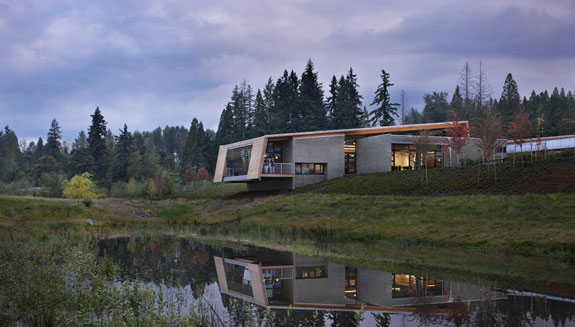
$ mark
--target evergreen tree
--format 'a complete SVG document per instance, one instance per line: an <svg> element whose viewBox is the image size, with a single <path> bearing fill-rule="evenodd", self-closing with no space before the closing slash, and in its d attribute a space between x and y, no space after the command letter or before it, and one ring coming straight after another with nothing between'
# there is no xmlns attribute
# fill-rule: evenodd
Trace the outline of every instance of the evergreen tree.
<svg viewBox="0 0 575 327"><path fill-rule="evenodd" d="M16 176L18 168L18 164L20 157L20 150L17 137L15 133L6 125L3 133L0 129L0 180L6 182L10 182L14 180Z"/></svg>
<svg viewBox="0 0 575 327"><path fill-rule="evenodd" d="M452 98L450 105L450 109L457 114L458 117L464 117L464 100L461 95L459 85L457 85Z"/></svg>
<svg viewBox="0 0 575 327"><path fill-rule="evenodd" d="M216 137L216 142L217 146L232 143L234 139L231 126L232 126L233 116L231 105L232 104L228 103L222 112L220 118L217 132ZM183 151L181 159L183 161Z"/></svg>
<svg viewBox="0 0 575 327"><path fill-rule="evenodd" d="M293 70L290 74L286 69L283 74L277 81L273 93L273 106L270 114L271 120L271 133L277 133L292 132L297 131L298 125L294 126L294 118L299 125L297 117L299 109L298 100L298 89L299 81Z"/></svg>
<svg viewBox="0 0 575 327"><path fill-rule="evenodd" d="M256 137L264 135L267 133L269 127L270 121L268 109L266 106L264 99L260 90L258 89L255 100L255 105L253 126L250 133L250 137Z"/></svg>
<svg viewBox="0 0 575 327"><path fill-rule="evenodd" d="M36 145L35 154L34 152L35 161L39 160L40 157L44 156L45 152L45 147L43 139L40 137Z"/></svg>
<svg viewBox="0 0 575 327"><path fill-rule="evenodd" d="M337 102L339 90L339 84L337 79L335 75L332 78L329 88L330 95L327 97L325 106L327 110L328 118L330 125L334 128L333 126L334 114L336 114L338 105Z"/></svg>
<svg viewBox="0 0 575 327"><path fill-rule="evenodd" d="M195 118L194 118L191 124L181 164L181 170L182 176L186 169L190 167L195 168L206 167L205 149L207 144L205 134L202 123Z"/></svg>
<svg viewBox="0 0 575 327"><path fill-rule="evenodd" d="M336 102L336 107L333 113L332 127L336 129L357 128L362 126L363 118L362 98L358 91L357 77L354 73L351 67L346 77L341 76L338 83L338 88Z"/></svg>
<svg viewBox="0 0 575 327"><path fill-rule="evenodd" d="M410 124L408 125L415 124L420 124L425 123L425 120L422 114L414 108L412 107L408 113L405 118L405 124Z"/></svg>
<svg viewBox="0 0 575 327"><path fill-rule="evenodd" d="M92 123L89 128L87 141L89 150L94 162L94 175L96 180L101 181L106 175L107 165L106 126L106 122L98 106L92 116Z"/></svg>
<svg viewBox="0 0 575 327"><path fill-rule="evenodd" d="M564 109L563 100L561 96L557 87L555 87L549 99L548 106L545 114L545 118L544 129L545 133L544 136L554 136L559 135L561 121L564 116Z"/></svg>
<svg viewBox="0 0 575 327"><path fill-rule="evenodd" d="M124 124L124 128L120 130L120 135L116 137L116 143L114 149L114 155L112 163L112 173L113 181L128 181L128 170L129 162L133 148L133 139L131 133L129 132L126 124Z"/></svg>
<svg viewBox="0 0 575 327"><path fill-rule="evenodd" d="M395 124L393 116L397 116L397 107L400 105L397 103L390 103L390 97L388 89L389 87L395 85L389 81L390 74L382 69L381 73L382 83L380 84L375 92L375 96L373 101L370 105L378 105L375 109L370 112L371 117L371 121L374 126L379 124L379 126L391 126Z"/></svg>
<svg viewBox="0 0 575 327"><path fill-rule="evenodd" d="M318 82L318 78L311 60L310 58L306 65L304 73L302 74L299 94L300 96L299 104L301 109L301 115L299 118L301 121L301 131L308 131L321 130L326 128L328 123L323 98L324 94L321 83Z"/></svg>
<svg viewBox="0 0 575 327"><path fill-rule="evenodd" d="M513 119L515 113L519 111L521 103L521 99L519 94L517 85L513 78L511 72L507 76L503 86L503 90L499 101L497 106L497 110L501 118L503 123L504 129L506 129L508 125Z"/></svg>
<svg viewBox="0 0 575 327"><path fill-rule="evenodd" d="M45 149L47 155L49 155L60 161L63 159L62 155L61 132L59 124L55 118L51 121L51 125L47 137L47 141Z"/></svg>
<svg viewBox="0 0 575 327"><path fill-rule="evenodd" d="M431 94L425 94L424 96L425 106L423 111L423 115L425 122L443 122L448 121L449 104L447 100L448 94L447 92L434 92Z"/></svg>
<svg viewBox="0 0 575 327"><path fill-rule="evenodd" d="M85 132L81 131L73 144L70 159L67 166L68 175L71 177L76 175L80 175L84 173L93 171L94 167L94 162L92 157L89 151Z"/></svg>

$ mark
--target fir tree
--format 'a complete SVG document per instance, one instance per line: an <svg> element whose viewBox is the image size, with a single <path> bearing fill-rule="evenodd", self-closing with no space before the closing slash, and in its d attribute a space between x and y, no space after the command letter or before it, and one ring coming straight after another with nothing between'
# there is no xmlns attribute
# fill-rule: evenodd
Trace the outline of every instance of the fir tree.
<svg viewBox="0 0 575 327"><path fill-rule="evenodd" d="M329 122L333 129L334 112L335 113L337 113L337 109L338 105L337 102L339 90L339 84L337 79L335 75L332 78L329 88L330 95L327 97L325 106L326 106L328 117Z"/></svg>
<svg viewBox="0 0 575 327"><path fill-rule="evenodd" d="M255 100L255 105L253 126L250 133L250 137L256 137L261 136L266 134L269 127L270 122L268 110L267 110L264 99L260 90L258 89Z"/></svg>
<svg viewBox="0 0 575 327"><path fill-rule="evenodd" d="M14 180L16 176L18 168L18 164L20 157L20 149L18 143L18 139L15 133L6 125L3 133L0 129L0 180L6 182L10 182Z"/></svg>
<svg viewBox="0 0 575 327"><path fill-rule="evenodd" d="M301 118L301 131L306 131L321 130L327 128L327 119L323 96L324 96L322 85L318 81L317 73L314 71L314 67L310 58L306 65L304 73L302 74L299 94L300 98L299 104L302 112Z"/></svg>
<svg viewBox="0 0 575 327"><path fill-rule="evenodd" d="M85 132L81 131L72 146L72 150L70 155L70 159L67 166L68 176L71 177L76 175L80 175L84 173L93 171L94 167L94 162L92 157L89 151Z"/></svg>
<svg viewBox="0 0 575 327"><path fill-rule="evenodd" d="M88 148L95 164L94 174L96 180L101 180L105 177L107 169L107 164L106 129L106 122L98 106L92 116L92 125L89 127L87 143L88 141Z"/></svg>
<svg viewBox="0 0 575 327"><path fill-rule="evenodd" d="M336 129L357 128L362 126L363 117L362 98L358 91L357 77L354 73L351 67L346 77L341 76L338 83L338 89L336 101L336 107L333 113L332 127Z"/></svg>
<svg viewBox="0 0 575 327"><path fill-rule="evenodd" d="M44 156L45 152L45 147L43 139L40 137L37 142L36 147L34 154L35 161L37 161L40 157Z"/></svg>
<svg viewBox="0 0 575 327"><path fill-rule="evenodd" d="M378 105L375 109L370 112L371 119L372 125L387 126L392 126L395 122L393 116L397 116L397 107L400 105L397 103L390 103L390 97L388 89L389 87L395 85L389 81L390 74L382 69L381 73L382 83L380 84L375 92L375 96L373 101L370 105Z"/></svg>
<svg viewBox="0 0 575 327"><path fill-rule="evenodd" d="M186 169L190 167L197 168L206 166L206 159L204 155L204 150L207 144L203 127L203 124L194 118L191 124L185 149L184 148L183 158L181 164L181 171L182 175L184 174Z"/></svg>
<svg viewBox="0 0 575 327"><path fill-rule="evenodd" d="M128 170L129 162L133 148L133 139L131 133L129 132L126 124L124 124L124 128L120 130L120 135L116 137L116 143L114 149L114 155L112 163L113 177L113 181L128 181Z"/></svg>
<svg viewBox="0 0 575 327"><path fill-rule="evenodd" d="M220 118L217 132L216 137L216 143L218 146L228 144L234 142L234 139L232 131L232 125L233 117L232 108L230 103L228 103L222 112ZM182 153L182 160L183 158L183 151Z"/></svg>
<svg viewBox="0 0 575 327"><path fill-rule="evenodd" d="M505 129L513 119L515 113L519 111L521 103L521 99L519 94L517 85L513 78L511 73L509 73L506 78L501 96L497 106L498 113L502 120Z"/></svg>
<svg viewBox="0 0 575 327"><path fill-rule="evenodd" d="M443 122L448 121L449 104L447 100L448 94L447 92L434 92L431 94L425 94L424 97L425 106L423 112L425 122Z"/></svg>
<svg viewBox="0 0 575 327"><path fill-rule="evenodd" d="M455 90L450 104L450 108L453 112L457 114L457 117L464 117L464 100L461 95L459 85L457 85Z"/></svg>
<svg viewBox="0 0 575 327"><path fill-rule="evenodd" d="M62 155L61 132L59 124L55 118L51 121L51 125L47 137L47 141L45 149L47 155L49 155L60 161L62 160Z"/></svg>

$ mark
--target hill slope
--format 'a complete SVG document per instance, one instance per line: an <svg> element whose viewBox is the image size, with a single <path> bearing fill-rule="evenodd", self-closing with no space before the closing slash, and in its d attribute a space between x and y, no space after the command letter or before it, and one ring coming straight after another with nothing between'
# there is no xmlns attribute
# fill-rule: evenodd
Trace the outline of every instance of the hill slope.
<svg viewBox="0 0 575 327"><path fill-rule="evenodd" d="M532 163L519 164L506 163L496 165L497 184L494 180L494 169L493 165L470 166L465 168L428 169L428 186L423 186L426 171L397 171L382 173L350 175L296 189L295 192L336 193L362 195L452 195L475 194L509 194L575 192L575 158L564 156L558 156L553 158ZM489 169L489 181L487 175Z"/></svg>

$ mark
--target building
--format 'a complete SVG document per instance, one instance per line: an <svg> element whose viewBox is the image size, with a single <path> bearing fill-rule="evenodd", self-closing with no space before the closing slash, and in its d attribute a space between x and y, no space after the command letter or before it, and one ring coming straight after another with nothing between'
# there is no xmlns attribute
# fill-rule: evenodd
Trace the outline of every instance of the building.
<svg viewBox="0 0 575 327"><path fill-rule="evenodd" d="M286 190L339 177L347 174L385 172L398 169L403 170L415 169L425 165L429 167L450 167L458 165L455 153L450 151L446 129L452 126L452 122L422 124L306 132L269 135L220 146L214 176L214 182L246 182L250 191ZM471 139L463 149L460 158L476 158L480 156L477 139ZM422 140L417 134L424 129L430 131L434 136L428 138L430 144L426 147L425 156L421 155L421 151L416 151L417 145ZM459 123L468 126L467 120Z"/></svg>
<svg viewBox="0 0 575 327"><path fill-rule="evenodd" d="M508 140L507 145L506 152L509 153L532 152L537 151L546 151L559 152L563 150L575 148L575 135L562 135L560 136L553 136L549 137L533 138L524 140L524 143L520 146L512 140Z"/></svg>
<svg viewBox="0 0 575 327"><path fill-rule="evenodd" d="M248 256L227 258L215 256L214 260L220 292L253 303L270 308L287 308L323 310L358 310L394 312L412 312L419 305L448 304L459 302L468 303L483 300L488 289L480 286L430 277L357 268L324 260L286 252L262 249L257 249ZM508 296L499 292L490 291L490 299L503 299ZM442 312L440 308L436 306L437 312Z"/></svg>

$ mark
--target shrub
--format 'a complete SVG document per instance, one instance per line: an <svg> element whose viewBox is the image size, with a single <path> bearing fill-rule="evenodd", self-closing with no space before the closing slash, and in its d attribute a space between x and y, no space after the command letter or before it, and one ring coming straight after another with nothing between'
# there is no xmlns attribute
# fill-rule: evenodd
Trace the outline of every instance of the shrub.
<svg viewBox="0 0 575 327"><path fill-rule="evenodd" d="M66 179L62 173L57 173L53 172L51 173L46 173L41 176L39 180L39 185L43 187L43 195L49 197L61 197L62 195L64 184L66 181Z"/></svg>

